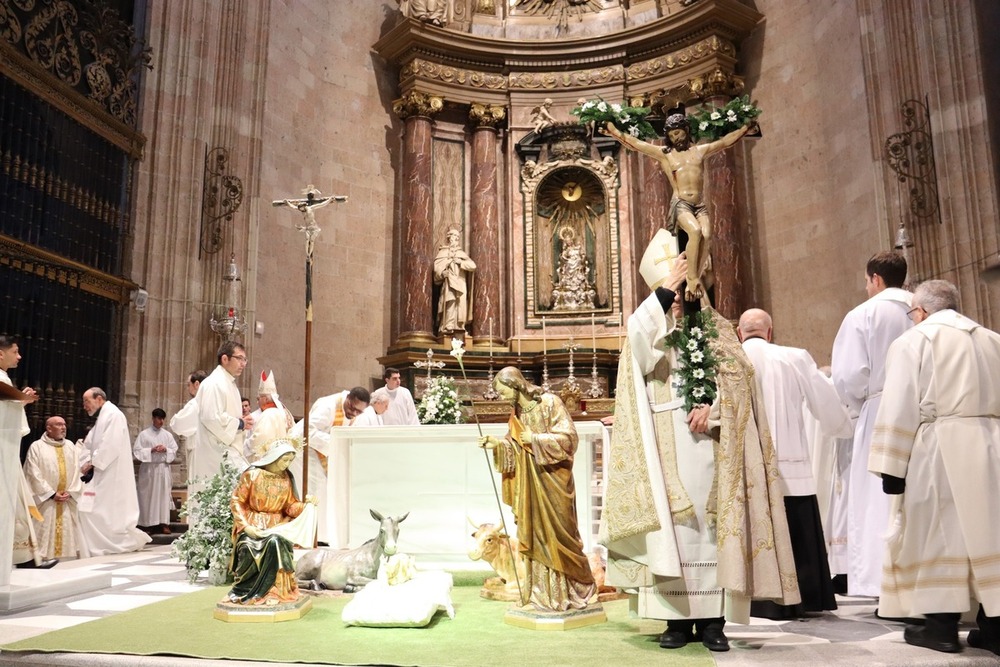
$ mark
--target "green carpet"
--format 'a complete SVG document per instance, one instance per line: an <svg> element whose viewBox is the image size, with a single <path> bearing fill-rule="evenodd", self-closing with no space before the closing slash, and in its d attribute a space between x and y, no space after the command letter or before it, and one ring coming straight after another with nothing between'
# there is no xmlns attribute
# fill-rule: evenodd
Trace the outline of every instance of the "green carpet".
<svg viewBox="0 0 1000 667"><path fill-rule="evenodd" d="M456 612L454 621L440 611L428 627L413 629L387 629L344 627L339 616L349 597L315 597L313 609L301 620L272 624L231 624L212 619L212 611L227 589L219 587L191 593L104 618L1 646L2 651L117 653L140 655L175 655L202 658L358 665L432 665L436 667L476 667L493 662L520 666L535 665L558 666L671 664L689 667L712 667L716 663L699 643L671 651L660 649L655 639L665 623L628 618L625 599L605 604L608 623L563 632L526 630L507 625L502 618L509 603L481 600L475 587L455 587L451 593Z"/></svg>

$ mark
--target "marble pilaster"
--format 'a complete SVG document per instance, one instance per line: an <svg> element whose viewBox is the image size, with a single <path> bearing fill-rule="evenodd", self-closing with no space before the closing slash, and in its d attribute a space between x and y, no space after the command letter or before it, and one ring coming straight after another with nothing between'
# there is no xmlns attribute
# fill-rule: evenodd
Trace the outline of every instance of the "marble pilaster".
<svg viewBox="0 0 1000 667"><path fill-rule="evenodd" d="M432 208L432 115L444 107L441 98L412 91L393 104L394 112L404 120L402 168L402 201L401 214L402 254L399 274L393 284L393 289L398 291L400 308L398 345L433 342L432 271L434 252Z"/></svg>
<svg viewBox="0 0 1000 667"><path fill-rule="evenodd" d="M472 325L476 340L490 340L490 344L496 344L505 339L501 318L500 295L500 227L498 171L498 134L497 127L507 115L504 107L474 103L470 110L470 120L474 125L471 148L470 241L471 256L477 264L473 293L473 316Z"/></svg>
<svg viewBox="0 0 1000 667"><path fill-rule="evenodd" d="M712 258L715 281L714 308L727 319L737 319L748 306L748 289L752 286L746 259L749 249L742 208L744 204L737 191L738 184L735 152L731 149L708 157L706 161L705 199L708 203L713 227Z"/></svg>
<svg viewBox="0 0 1000 667"><path fill-rule="evenodd" d="M639 272L639 262L647 246L657 231L666 225L671 193L669 181L656 160L641 154L636 154L636 168L638 186L637 199L638 206L632 221L633 246L636 255L633 264L634 284L637 291L635 303L640 303L648 294L649 290ZM663 140L656 140L652 143L662 144Z"/></svg>

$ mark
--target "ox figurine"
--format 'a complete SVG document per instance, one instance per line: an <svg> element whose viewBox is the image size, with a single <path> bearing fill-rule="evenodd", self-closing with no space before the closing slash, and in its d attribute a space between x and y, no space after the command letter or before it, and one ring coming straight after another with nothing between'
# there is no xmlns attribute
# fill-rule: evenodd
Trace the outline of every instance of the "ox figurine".
<svg viewBox="0 0 1000 667"><path fill-rule="evenodd" d="M359 547L352 549L337 549L319 548L308 551L296 563L295 572L299 585L309 590L318 591L323 589L340 590L350 593L355 591L376 579L383 555L390 556L396 553L399 524L408 517L408 513L398 517L385 517L371 508L369 513L379 524L379 531L377 537L369 540Z"/></svg>
<svg viewBox="0 0 1000 667"><path fill-rule="evenodd" d="M519 548L518 540L505 534L500 526L490 523L477 525L470 520L469 521L476 530L471 535L476 542L476 547L467 554L471 560L482 560L490 565L497 573L502 583L502 595L495 590L489 597L515 600L520 596L519 586L526 585L525 562ZM485 589L498 588L488 580Z"/></svg>

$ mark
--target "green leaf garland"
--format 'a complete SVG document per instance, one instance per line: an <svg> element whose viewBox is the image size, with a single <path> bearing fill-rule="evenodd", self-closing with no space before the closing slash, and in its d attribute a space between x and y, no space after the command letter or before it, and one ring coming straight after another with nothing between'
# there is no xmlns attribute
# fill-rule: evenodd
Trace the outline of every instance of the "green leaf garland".
<svg viewBox="0 0 1000 667"><path fill-rule="evenodd" d="M666 347L674 348L677 352L678 367L674 371L674 377L679 380L678 394L684 401L684 408L687 413L697 405L712 405L717 395L717 386L716 381L718 362L709 344L709 340L718 338L718 331L707 311L700 311L684 318L682 327L674 329L665 338Z"/></svg>

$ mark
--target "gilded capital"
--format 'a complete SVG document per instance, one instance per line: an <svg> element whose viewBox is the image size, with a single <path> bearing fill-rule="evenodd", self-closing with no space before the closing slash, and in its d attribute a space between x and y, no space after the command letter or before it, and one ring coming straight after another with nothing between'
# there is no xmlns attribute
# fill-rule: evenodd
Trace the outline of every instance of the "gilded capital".
<svg viewBox="0 0 1000 667"><path fill-rule="evenodd" d="M469 114L470 122L476 127L488 127L495 128L503 122L506 117L506 108L500 105L496 105L473 102L470 107Z"/></svg>
<svg viewBox="0 0 1000 667"><path fill-rule="evenodd" d="M422 93L415 90L411 90L399 99L393 102L393 112L402 119L417 116L431 117L436 113L442 110L444 102L442 98L434 95Z"/></svg>

